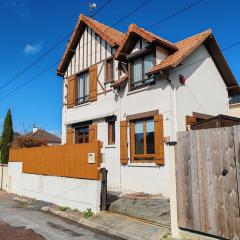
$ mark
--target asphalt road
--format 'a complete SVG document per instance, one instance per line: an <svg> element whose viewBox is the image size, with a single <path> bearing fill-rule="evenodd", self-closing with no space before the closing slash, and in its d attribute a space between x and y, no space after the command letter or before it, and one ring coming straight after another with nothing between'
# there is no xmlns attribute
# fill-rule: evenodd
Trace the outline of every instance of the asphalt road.
<svg viewBox="0 0 240 240"><path fill-rule="evenodd" d="M85 240L111 240L115 238L113 238L104 234L104 233L95 231L78 224L73 223L54 216L36 210L24 208L18 203L13 200L10 195L4 192L0 192L0 240L9 240L11 239L18 240L22 239L25 240L29 239L34 240L44 239L49 240L74 240L78 239Z"/></svg>

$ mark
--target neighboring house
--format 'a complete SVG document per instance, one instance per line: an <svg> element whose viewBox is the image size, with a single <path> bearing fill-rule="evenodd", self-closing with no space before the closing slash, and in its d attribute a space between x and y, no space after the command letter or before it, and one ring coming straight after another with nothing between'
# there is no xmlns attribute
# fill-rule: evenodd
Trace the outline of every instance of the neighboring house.
<svg viewBox="0 0 240 240"><path fill-rule="evenodd" d="M60 145L61 143L61 138L60 138L57 136L44 130L40 129L35 126L34 125L32 132L25 135L40 141L41 141L50 146L55 145Z"/></svg>
<svg viewBox="0 0 240 240"><path fill-rule="evenodd" d="M232 116L236 117L240 117L240 95L235 95L237 96L233 96L229 101L229 115Z"/></svg>
<svg viewBox="0 0 240 240"><path fill-rule="evenodd" d="M169 177L169 155L167 142L176 140L176 131L185 131L192 119L204 119L209 115L228 114L228 97L239 93L239 87L219 48L211 30L207 30L175 44L134 25L130 25L126 35L120 32L81 14L57 71L58 75L63 78L62 143L84 143L97 140L102 141L102 162L101 167L106 167L108 171L108 186L110 190L125 192L144 192L154 194L160 193L168 197L170 192Z"/></svg>

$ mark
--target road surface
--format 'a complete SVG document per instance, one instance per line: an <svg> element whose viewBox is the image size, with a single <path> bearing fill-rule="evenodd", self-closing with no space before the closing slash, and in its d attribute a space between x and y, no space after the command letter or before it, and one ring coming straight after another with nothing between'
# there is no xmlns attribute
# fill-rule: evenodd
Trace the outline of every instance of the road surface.
<svg viewBox="0 0 240 240"><path fill-rule="evenodd" d="M115 239L103 233L95 231L78 224L73 223L69 221L66 221L58 217L32 209L24 208L18 203L12 199L11 195L4 192L0 191L0 240L44 240L78 240L111 240Z"/></svg>

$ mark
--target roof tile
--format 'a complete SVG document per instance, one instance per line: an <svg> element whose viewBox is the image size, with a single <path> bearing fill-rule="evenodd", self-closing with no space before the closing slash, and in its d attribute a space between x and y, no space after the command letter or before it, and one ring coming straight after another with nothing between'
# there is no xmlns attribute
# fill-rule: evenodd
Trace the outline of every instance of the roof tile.
<svg viewBox="0 0 240 240"><path fill-rule="evenodd" d="M188 38L181 41L175 44L175 45L178 49L176 52L170 55L162 61L152 69L150 70L148 74L153 74L158 72L164 70L176 67L179 63L180 63L188 56L199 46L212 34L212 31L209 29L205 31Z"/></svg>

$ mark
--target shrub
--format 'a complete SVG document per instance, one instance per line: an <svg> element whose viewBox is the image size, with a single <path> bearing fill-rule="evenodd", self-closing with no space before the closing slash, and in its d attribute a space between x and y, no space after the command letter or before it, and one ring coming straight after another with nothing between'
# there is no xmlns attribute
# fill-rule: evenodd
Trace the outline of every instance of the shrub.
<svg viewBox="0 0 240 240"><path fill-rule="evenodd" d="M29 148L33 147L46 146L46 143L45 142L34 138L29 136L19 136L14 139L12 144L11 145L12 148Z"/></svg>
<svg viewBox="0 0 240 240"><path fill-rule="evenodd" d="M60 206L58 207L60 211L64 212L68 209L70 209L68 207Z"/></svg>
<svg viewBox="0 0 240 240"><path fill-rule="evenodd" d="M1 148L0 146L1 154L1 163L5 164L8 163L9 155L9 147L10 147L13 140L13 130L12 117L11 112L12 111L8 110L6 117L5 117L3 129L1 141Z"/></svg>
<svg viewBox="0 0 240 240"><path fill-rule="evenodd" d="M84 216L85 218L89 218L93 216L94 215L91 209L92 208L89 208L84 211Z"/></svg>

